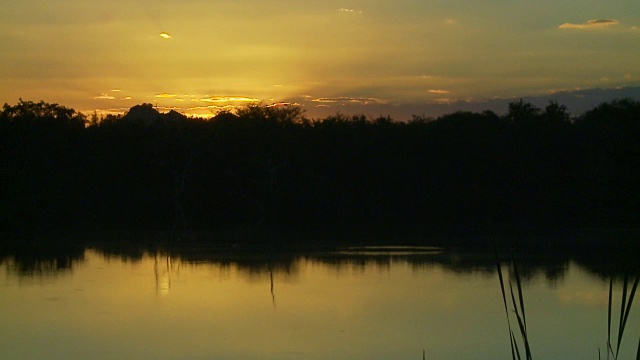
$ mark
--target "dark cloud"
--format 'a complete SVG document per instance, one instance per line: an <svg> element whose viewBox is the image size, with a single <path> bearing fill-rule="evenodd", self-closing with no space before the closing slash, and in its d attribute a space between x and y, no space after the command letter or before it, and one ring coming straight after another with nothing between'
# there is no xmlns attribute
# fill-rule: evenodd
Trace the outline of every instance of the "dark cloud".
<svg viewBox="0 0 640 360"><path fill-rule="evenodd" d="M374 116L380 115L384 116L389 115L395 120L403 121L410 120L415 115L430 117L435 117L459 111L481 112L485 110L490 110L502 115L507 111L509 103L517 100L520 98L496 98L488 100L473 100L465 101L450 99L441 99L442 101L431 102L391 103L370 103L365 106L363 103L340 102L331 100L347 98L323 98L310 100L301 98L298 101L307 109L306 116L313 118L320 118L332 115L338 112L348 114L362 114ZM640 87L622 87L620 88L572 90L573 91L558 91L548 95L523 97L524 101L530 102L539 107L545 107L551 101L555 101L566 106L573 115L579 115L602 103L618 98L629 98L640 101Z"/></svg>

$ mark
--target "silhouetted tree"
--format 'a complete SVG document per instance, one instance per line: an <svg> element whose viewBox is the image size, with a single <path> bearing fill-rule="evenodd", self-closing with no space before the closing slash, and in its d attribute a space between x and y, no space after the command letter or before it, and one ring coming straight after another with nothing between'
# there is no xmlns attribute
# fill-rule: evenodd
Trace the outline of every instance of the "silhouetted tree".
<svg viewBox="0 0 640 360"><path fill-rule="evenodd" d="M522 98L515 102L510 102L508 105L508 112L506 116L507 120L514 123L523 122L530 122L536 120L540 116L541 110L530 103L524 102Z"/></svg>
<svg viewBox="0 0 640 360"><path fill-rule="evenodd" d="M506 115L499 116L492 112L459 112L433 118L416 117L410 122L395 122L391 117L337 114L321 119L306 119L300 107L252 104L233 113L224 111L209 120L189 118L176 112L160 113L150 104L135 105L124 115L93 116L90 121L73 110L53 104L20 101L16 106L5 105L0 115L0 222L3 230L17 234L62 232L77 228L96 232L161 230L181 235L186 229L228 232L245 231L283 233L289 232L334 233L367 232L371 234L472 235L504 233L555 232L587 226L633 226L640 221L640 106L633 100L618 100L603 104L572 120L565 106L551 101L543 110L521 100L510 104Z"/></svg>
<svg viewBox="0 0 640 360"><path fill-rule="evenodd" d="M545 108L543 114L542 112L542 117L548 121L557 122L565 122L570 120L570 115L565 105L561 105L554 101L550 101L550 102Z"/></svg>
<svg viewBox="0 0 640 360"><path fill-rule="evenodd" d="M2 182L0 189L0 224L4 228L11 228L22 233L47 231L64 226L70 226L74 223L72 219L77 213L79 199L75 191L82 177L81 159L83 152L80 141L86 118L74 110L55 104L20 100L14 107L4 103L0 116L0 140L2 156L0 160L0 178Z"/></svg>

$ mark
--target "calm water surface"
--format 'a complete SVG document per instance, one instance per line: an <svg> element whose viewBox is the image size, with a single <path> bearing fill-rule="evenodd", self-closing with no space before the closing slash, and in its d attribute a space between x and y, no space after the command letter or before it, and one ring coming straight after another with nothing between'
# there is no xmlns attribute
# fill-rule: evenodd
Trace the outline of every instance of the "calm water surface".
<svg viewBox="0 0 640 360"><path fill-rule="evenodd" d="M411 249L390 253L378 250L374 252L357 250L326 254L300 255L266 261L240 256L190 258L143 252L135 256L108 255L98 250L85 250L74 257L26 264L10 257L3 259L0 275L0 358L6 359L422 359L423 349L427 359L510 359L509 337L497 274L492 267L493 259ZM598 347L604 348L606 338L608 282L571 261L529 271L523 287L534 359L598 359ZM636 346L640 330L639 309L634 309L629 322L628 353Z"/></svg>

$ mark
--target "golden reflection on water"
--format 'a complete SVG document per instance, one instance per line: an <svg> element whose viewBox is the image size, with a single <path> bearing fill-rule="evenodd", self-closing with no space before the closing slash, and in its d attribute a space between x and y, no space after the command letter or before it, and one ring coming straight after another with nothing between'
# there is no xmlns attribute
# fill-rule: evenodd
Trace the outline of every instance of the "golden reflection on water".
<svg viewBox="0 0 640 360"><path fill-rule="evenodd" d="M348 255L299 256L268 261L257 255L219 258L215 261L198 260L188 261L179 256L157 253L128 257L109 256L89 249L65 276L49 277L38 283L21 282L15 272L3 271L0 280L0 351L3 359L58 359L81 358L104 359L122 358L155 359L209 358L224 359L419 359L424 348L428 359L508 359L510 350L498 281L495 274L476 264L463 272L439 263L419 260L410 261L403 255L408 249L393 249L387 258L361 256L362 250L350 249ZM528 318L534 353L541 358L581 359L594 357L606 334L606 308L607 284L593 277L574 264L568 264L565 276L551 286L544 277L533 276L524 284ZM425 249L418 254L426 259L434 254ZM462 264L469 261L457 256L455 263ZM637 328L630 331L631 340L638 333Z"/></svg>
<svg viewBox="0 0 640 360"><path fill-rule="evenodd" d="M168 295L170 291L171 287L171 274L173 270L173 263L170 255L164 256L164 262L161 258L159 261L159 255L155 253L154 258L154 271L156 283L156 290L162 295Z"/></svg>

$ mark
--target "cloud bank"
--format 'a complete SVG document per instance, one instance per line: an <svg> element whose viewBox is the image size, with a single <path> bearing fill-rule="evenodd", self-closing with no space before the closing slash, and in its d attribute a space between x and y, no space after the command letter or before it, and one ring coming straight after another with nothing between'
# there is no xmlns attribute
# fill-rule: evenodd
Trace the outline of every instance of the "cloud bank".
<svg viewBox="0 0 640 360"><path fill-rule="evenodd" d="M557 28L561 29L587 29L602 28L617 25L619 24L619 21L611 19L598 19L594 20L590 20L586 22L580 24L570 23L564 23Z"/></svg>

